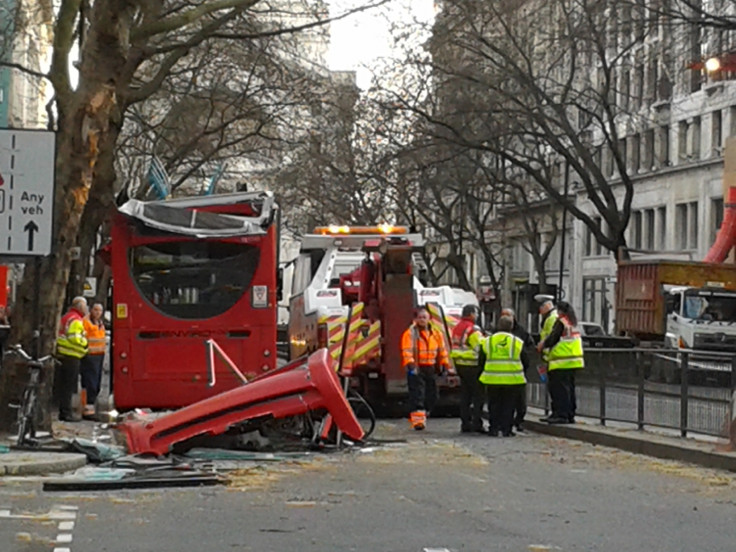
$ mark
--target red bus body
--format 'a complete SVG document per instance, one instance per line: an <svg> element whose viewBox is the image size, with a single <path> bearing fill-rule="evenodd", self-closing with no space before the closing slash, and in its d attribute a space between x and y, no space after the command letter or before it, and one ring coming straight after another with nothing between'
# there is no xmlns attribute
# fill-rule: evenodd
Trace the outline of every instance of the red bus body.
<svg viewBox="0 0 736 552"><path fill-rule="evenodd" d="M139 209L133 216L124 205L116 215L112 231L113 304L112 359L114 403L117 408L124 410L135 408L172 409L182 407L236 387L241 384L224 362L216 362L215 385L209 388L205 341L212 338L248 378L276 369L278 226L277 207L270 192L220 195L153 202L136 202ZM203 230L187 227L190 218L195 228L201 219L206 219ZM228 227L230 222L246 221L242 230ZM163 209L167 223L158 224Z"/></svg>

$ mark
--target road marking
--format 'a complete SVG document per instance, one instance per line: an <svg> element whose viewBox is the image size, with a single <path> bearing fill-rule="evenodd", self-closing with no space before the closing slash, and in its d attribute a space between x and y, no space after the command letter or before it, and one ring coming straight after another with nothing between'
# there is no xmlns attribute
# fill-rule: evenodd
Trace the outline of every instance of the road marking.
<svg viewBox="0 0 736 552"><path fill-rule="evenodd" d="M58 533L55 540L55 544L68 544L72 542L73 538L72 533L76 523L76 519L78 512L78 507L69 505L57 505L52 508L51 514L56 516L55 519L59 520L58 527ZM55 546L52 552L71 552L71 548L67 547L63 547Z"/></svg>
<svg viewBox="0 0 736 552"><path fill-rule="evenodd" d="M0 510L0 519L40 520L51 520L56 521L71 520L75 520L77 515L76 512L64 511L57 511L53 510L47 513L33 514L12 514L10 510Z"/></svg>
<svg viewBox="0 0 736 552"><path fill-rule="evenodd" d="M72 532L75 527L78 513L78 507L69 505L56 505L47 513L32 514L28 513L13 514L11 510L7 509L0 510L0 519L19 520L52 520L58 522L58 532L54 544L67 544L72 542L73 538ZM55 546L52 552L71 552L71 548Z"/></svg>

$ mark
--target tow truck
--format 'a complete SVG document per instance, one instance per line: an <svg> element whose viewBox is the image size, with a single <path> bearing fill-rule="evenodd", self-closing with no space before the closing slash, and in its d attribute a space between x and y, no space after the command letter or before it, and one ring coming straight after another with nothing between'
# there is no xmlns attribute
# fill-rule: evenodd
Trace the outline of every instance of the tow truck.
<svg viewBox="0 0 736 552"><path fill-rule="evenodd" d="M295 264L289 305L290 317L288 330L291 359L310 354L320 348L327 347L334 369L349 380L375 409L398 403L408 394L406 376L401 366L400 345L401 335L412 322L416 307L426 305L434 323L444 335L449 351L451 330L458 321L463 306L468 304L479 305L475 293L448 286L426 287L417 276L422 266L421 255L425 242L421 234L409 232L408 227L380 225L357 227L339 226L317 227L313 233L304 236ZM441 400L460 383L456 375L446 375L439 380Z"/></svg>

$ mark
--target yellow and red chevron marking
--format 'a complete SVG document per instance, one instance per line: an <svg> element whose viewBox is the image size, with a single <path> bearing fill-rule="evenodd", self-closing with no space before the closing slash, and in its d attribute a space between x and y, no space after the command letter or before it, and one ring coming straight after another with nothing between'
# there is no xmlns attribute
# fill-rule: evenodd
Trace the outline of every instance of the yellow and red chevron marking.
<svg viewBox="0 0 736 552"><path fill-rule="evenodd" d="M353 367L358 365L365 364L372 359L380 357L381 351L380 345L381 343L381 322L377 320L371 324L366 320L363 327L367 327L367 332L364 337L361 334L361 341L353 353L351 363Z"/></svg>
<svg viewBox="0 0 736 552"><path fill-rule="evenodd" d="M343 355L343 361L339 369L346 373L351 373L353 366L352 360L355 349L360 338L360 329L363 322L362 317L364 309L364 303L358 302L351 306L349 317L348 332L345 351Z"/></svg>
<svg viewBox="0 0 736 552"><path fill-rule="evenodd" d="M334 315L330 316L324 316L319 319L319 323L327 325L328 343L328 351L333 368L338 369L339 362L342 350L345 332L345 326L347 321L347 317L343 315Z"/></svg>

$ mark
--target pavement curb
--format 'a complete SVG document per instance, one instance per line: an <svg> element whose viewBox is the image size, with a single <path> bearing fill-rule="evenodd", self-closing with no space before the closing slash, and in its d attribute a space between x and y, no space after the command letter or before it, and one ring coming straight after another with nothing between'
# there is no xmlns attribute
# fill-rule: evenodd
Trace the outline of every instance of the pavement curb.
<svg viewBox="0 0 736 552"><path fill-rule="evenodd" d="M703 446L713 446L703 443L690 443L683 438L681 442L673 443L650 433L634 434L618 434L605 429L583 424L554 425L532 420L525 420L524 426L535 432L548 435L587 442L592 444L610 447L663 459L693 463L704 467L736 472L736 454L723 453L716 451L702 450Z"/></svg>
<svg viewBox="0 0 736 552"><path fill-rule="evenodd" d="M41 458L38 453L12 453L0 455L0 477L5 476L20 476L43 475L51 473L60 473L77 469L87 464L87 456L83 454L63 453L50 453Z"/></svg>

